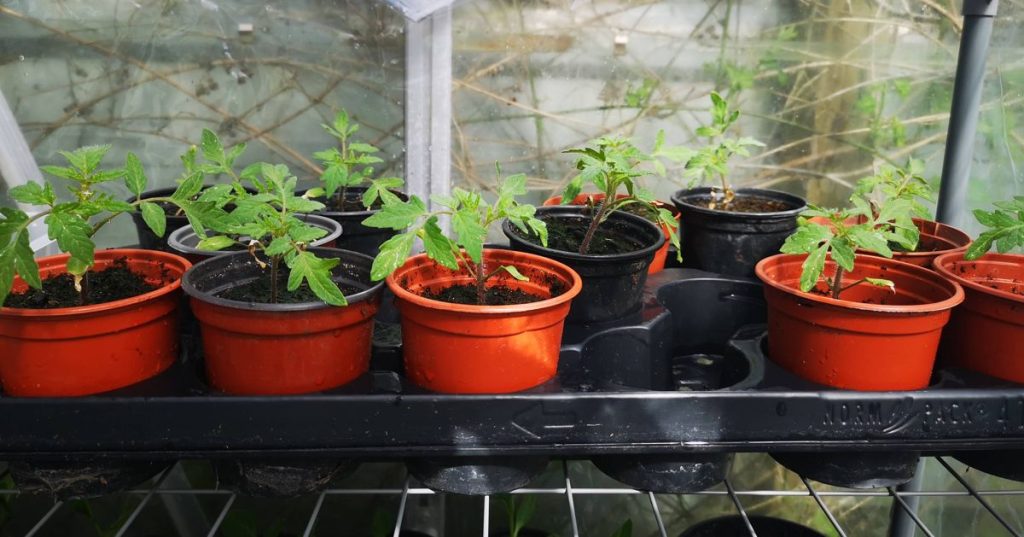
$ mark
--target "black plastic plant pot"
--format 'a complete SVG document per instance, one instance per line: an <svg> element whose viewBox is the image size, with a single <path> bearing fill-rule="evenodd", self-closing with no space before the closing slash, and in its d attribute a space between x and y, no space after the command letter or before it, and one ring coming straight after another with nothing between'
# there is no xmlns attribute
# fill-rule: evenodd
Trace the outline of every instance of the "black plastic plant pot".
<svg viewBox="0 0 1024 537"><path fill-rule="evenodd" d="M290 460L270 461L218 460L213 463L220 483L228 489L248 496L274 498L291 498L319 492L328 487L332 481L350 475L359 465L353 461Z"/></svg>
<svg viewBox="0 0 1024 537"><path fill-rule="evenodd" d="M954 453L954 458L972 468L1000 478L1016 481L1024 482L1024 450L998 450L996 451L963 451Z"/></svg>
<svg viewBox="0 0 1024 537"><path fill-rule="evenodd" d="M898 486L912 480L918 464L920 452L829 452L825 453L813 452L777 452L770 455L785 467L803 477L826 484L847 488L866 489Z"/></svg>
<svg viewBox="0 0 1024 537"><path fill-rule="evenodd" d="M19 491L25 494L47 495L60 500L94 498L121 491L138 485L150 479L168 467L169 463L165 461L139 461L127 462L123 461L111 462L95 461L42 462L14 461L9 463L9 471Z"/></svg>
<svg viewBox="0 0 1024 537"><path fill-rule="evenodd" d="M394 230L369 227L362 224L364 220L378 212L378 210L338 211L329 208L315 213L321 216L326 217L339 223L345 231L336 242L336 247L362 253L374 257L379 253L380 245L399 232ZM345 200L361 203L361 199L367 187L349 187L345 193ZM391 191L404 201L408 199L404 193L397 191ZM318 198L317 201L325 202L324 198Z"/></svg>
<svg viewBox="0 0 1024 537"><path fill-rule="evenodd" d="M632 245L635 249L626 253L605 255L583 254L541 246L535 237L528 236L507 220L503 224L503 231L509 239L512 249L540 255L563 263L578 272L583 281L583 288L579 295L574 299L566 322L573 324L601 323L621 318L639 311L648 268L656 252L666 240L660 228L644 218L616 210L601 226L616 239ZM592 208L573 206L538 207L536 216L549 224L558 220L590 224Z"/></svg>
<svg viewBox="0 0 1024 537"><path fill-rule="evenodd" d="M805 200L790 194L764 189L736 189L736 200L761 199L780 204L784 209L774 212L750 213L713 210L702 206L711 196L711 187L678 190L671 198L680 213L683 266L726 275L753 276L756 263L762 259L777 253L785 240L796 228L798 215L806 206Z"/></svg>
<svg viewBox="0 0 1024 537"><path fill-rule="evenodd" d="M369 275L373 259L361 253L330 248L311 248L307 250L324 259L336 259L340 262L332 269L331 278L344 292L348 306L337 307L329 305L311 295L309 299L297 302L269 303L268 269L259 265L247 251L215 257L193 266L182 279L182 288L191 300L191 308L200 324L203 354L207 379L211 386L222 392L235 395L288 395L320 392L337 388L354 380L368 371L372 347L373 320L378 310L384 282L372 282ZM239 288L254 290L262 294L254 300L250 293L232 298L222 296ZM258 284L253 287L242 287L254 282Z"/></svg>
<svg viewBox="0 0 1024 537"><path fill-rule="evenodd" d="M751 533L744 518L739 515L732 515L705 520L686 529L679 537L749 537ZM748 515L747 519L758 537L825 537L821 533L791 521L773 517L753 515Z"/></svg>
<svg viewBox="0 0 1024 537"><path fill-rule="evenodd" d="M433 459L412 459L406 462L410 474L431 490L466 495L491 495L511 491L523 487L546 469L548 462L547 457L527 456L483 456L479 457L452 457Z"/></svg>
<svg viewBox="0 0 1024 537"><path fill-rule="evenodd" d="M582 362L590 363L592 368L609 367L608 375L613 375L617 383L633 388L663 391L705 391L750 389L763 378L763 365L752 361L745 354L727 344L734 333L746 324L764 322L764 309L761 286L753 282L726 279L708 274L707 278L695 277L666 283L659 288L656 300L671 313L670 344L653 355L648 364L630 364L625 356L611 357L615 350L600 334L585 343ZM707 489L723 481L734 459L730 453L679 453L651 455L612 455L591 458L595 465L608 476L634 488L660 493L690 493ZM633 372L632 378L610 372L616 362L619 368ZM652 276L655 281L671 278L672 274ZM693 315L695 306L700 308L701 315Z"/></svg>
<svg viewBox="0 0 1024 537"><path fill-rule="evenodd" d="M198 249L200 239L190 226L184 226L169 234L167 241L171 251L185 257L195 265L210 258L234 252L240 251L240 249L232 249L216 251ZM329 218L312 214L296 214L295 216L308 224L325 230L328 234L310 244L314 247L333 247L343 232L341 225Z"/></svg>
<svg viewBox="0 0 1024 537"><path fill-rule="evenodd" d="M141 248L145 249L165 251L174 253L174 250L169 247L168 242L169 235L180 228L188 226L188 221L184 214L165 214L166 228L162 237L156 235L144 221L140 212L132 212L131 216L137 231L139 244ZM178 186L150 190L142 193L141 198L170 197L176 190ZM130 202L136 201L134 197L126 200Z"/></svg>

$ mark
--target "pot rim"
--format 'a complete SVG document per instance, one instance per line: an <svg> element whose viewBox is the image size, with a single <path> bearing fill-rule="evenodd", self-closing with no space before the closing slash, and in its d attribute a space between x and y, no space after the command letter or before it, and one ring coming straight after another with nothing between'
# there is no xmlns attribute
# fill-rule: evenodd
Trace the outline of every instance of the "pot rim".
<svg viewBox="0 0 1024 537"><path fill-rule="evenodd" d="M900 251L893 251L894 258L899 259L907 258L916 259L923 259L931 257L936 257L947 253L958 252L964 252L970 245L972 241L967 233L954 226L937 221L914 217L912 219L918 226L922 237L926 236L939 238L939 234L930 232L924 230L920 230L921 225L933 225L937 227L943 227L948 228L961 235L967 238L967 243L951 248L947 248L939 250L906 252ZM877 254L857 248L857 252L878 257Z"/></svg>
<svg viewBox="0 0 1024 537"><path fill-rule="evenodd" d="M807 208L806 200L792 194L776 190L746 187L733 190L737 197L747 194L763 197L782 197L782 201L793 204L800 204L795 208L782 211L770 212L741 212L723 211L694 205L684 200L685 196L700 195L712 192L712 187L696 187L678 190L672 194L670 198L674 204L685 205L688 209L703 215L713 215L717 216L724 215L740 218L748 217L752 218L767 217L795 217Z"/></svg>
<svg viewBox="0 0 1024 537"><path fill-rule="evenodd" d="M554 268L551 272L562 272L570 276L572 283L569 289L558 296L539 301L522 304L500 305L477 305L452 303L425 298L406 289L397 282L394 273L388 275L385 281L396 297L421 307L449 312L485 315L502 315L514 313L525 313L554 307L570 301L578 295L582 289L582 279L577 272L570 267L556 260L526 252L493 248L487 248L483 250L484 255L507 252L519 256L524 256L539 264ZM424 252L407 259L403 266L421 262L425 259L433 263Z"/></svg>
<svg viewBox="0 0 1024 537"><path fill-rule="evenodd" d="M181 279L181 286L184 292L192 299L217 306L238 310L256 311L268 313L281 312L298 312L318 310L332 308L345 308L370 299L382 289L383 282L370 282L367 288L351 295L345 295L348 306L333 306L321 301L310 302L275 304L238 301L215 296L208 292L198 290L192 282L193 270L188 270ZM230 258L240 256L251 258L248 252L228 252L222 255L213 256L193 266L194 269L208 263L220 262L228 265ZM347 257L355 256L363 258L372 265L372 258L358 252L336 248L318 247L309 249L314 252L343 252Z"/></svg>
<svg viewBox="0 0 1024 537"><path fill-rule="evenodd" d="M544 253L544 257L558 256L572 261L595 262L609 261L614 262L624 262L651 256L664 245L667 239L660 226L642 217L621 211L613 211L608 218L623 219L644 225L649 226L656 231L657 239L654 243L638 250L615 254L582 254L553 248L530 242L531 247ZM573 205L561 205L557 206L538 206L536 215L538 219L543 213L550 213L557 216L563 213L579 216L588 217L584 214L580 214L588 207ZM509 237L513 234L520 240L528 242L520 230L507 219L502 222L502 229L505 235Z"/></svg>
<svg viewBox="0 0 1024 537"><path fill-rule="evenodd" d="M114 248L95 251L95 259L124 257L140 259L147 257L160 259L163 264L178 263L182 268L181 274L172 282L167 283L149 292L114 301L73 307L41 309L4 307L0 307L0 316L7 317L27 317L50 318L79 316L97 313L102 313L129 307L159 298L174 291L180 287L185 275L193 265L186 258L169 252L132 248ZM66 272L66 260L70 258L70 254L64 253L38 259L37 263L52 261L65 261L62 265Z"/></svg>
<svg viewBox="0 0 1024 537"><path fill-rule="evenodd" d="M924 314L951 309L964 300L964 292L960 285L928 269L906 262L875 256L863 256L858 262L868 261L893 266L907 272L915 273L940 286L947 284L952 287L953 292L951 296L940 301L921 304L899 305L866 304L804 292L797 288L790 287L766 276L765 268L768 264L782 260L796 260L805 258L806 254L777 254L763 259L755 265L755 275L765 284L778 291L817 303L843 309L885 314Z"/></svg>
<svg viewBox="0 0 1024 537"><path fill-rule="evenodd" d="M353 218L362 216L367 217L377 213L381 209L366 209L358 211L337 211L327 210L326 208L309 214L342 217ZM405 201L408 201L408 194L401 190L397 189L387 189L391 192L396 194ZM359 186L354 187L349 187L350 191L366 192L367 187ZM299 190L296 194L301 194L314 187ZM314 198L314 201L318 201L322 198ZM389 231L386 229L381 229L381 231Z"/></svg>
<svg viewBox="0 0 1024 537"><path fill-rule="evenodd" d="M964 259L962 251L952 251L938 256L933 262L933 266L938 273L965 288L1013 302L1024 303L1024 296L1019 295L998 289L993 289L957 274L946 266L948 262L959 260L969 263L1011 261L1015 264L1024 264L1024 255L1016 254L988 252L978 259L971 261Z"/></svg>
<svg viewBox="0 0 1024 537"><path fill-rule="evenodd" d="M238 252L234 250L223 250L217 251L205 250L185 245L182 240L189 235L195 235L195 231L189 224L171 232L167 237L167 245L179 253L215 257ZM343 232L341 224L335 220L313 213L301 213L295 216L308 223L329 231L327 235L312 242L310 247L319 247L326 243L339 238Z"/></svg>

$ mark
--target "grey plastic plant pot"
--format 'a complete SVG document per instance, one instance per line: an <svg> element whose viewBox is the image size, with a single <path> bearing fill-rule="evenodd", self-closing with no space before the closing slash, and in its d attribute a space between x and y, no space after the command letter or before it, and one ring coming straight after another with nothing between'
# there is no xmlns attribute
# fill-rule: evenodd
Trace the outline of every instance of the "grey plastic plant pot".
<svg viewBox="0 0 1024 537"><path fill-rule="evenodd" d="M194 264L197 264L210 258L240 251L239 249L214 251L198 249L200 239L195 233L191 226L185 226L168 235L168 244L172 251L181 255ZM342 225L329 218L312 214L297 214L296 217L309 224L327 231L327 235L312 242L310 247L334 247L338 238L342 235Z"/></svg>
<svg viewBox="0 0 1024 537"><path fill-rule="evenodd" d="M512 249L535 254L559 261L576 271L583 279L583 288L579 295L574 299L566 322L578 324L603 322L621 318L638 310L641 304L643 288L647 278L647 272L656 252L665 242L664 234L658 226L641 217L620 211L614 211L602 225L616 235L640 245L635 251L611 255L595 255L559 250L542 246L533 242L511 222L505 221L502 228L509 240ZM549 206L537 208L536 217L547 222L559 219L571 219L589 222L591 209L587 207L571 206Z"/></svg>
<svg viewBox="0 0 1024 537"><path fill-rule="evenodd" d="M786 193L763 189L743 188L735 190L737 199L756 197L784 203L788 208L784 211L761 213L746 213L715 210L699 206L695 202L708 198L713 190L707 187L678 190L671 198L680 214L683 266L726 275L753 277L755 264L762 259L777 253L785 240L797 228L797 216L806 208L806 202L802 198Z"/></svg>

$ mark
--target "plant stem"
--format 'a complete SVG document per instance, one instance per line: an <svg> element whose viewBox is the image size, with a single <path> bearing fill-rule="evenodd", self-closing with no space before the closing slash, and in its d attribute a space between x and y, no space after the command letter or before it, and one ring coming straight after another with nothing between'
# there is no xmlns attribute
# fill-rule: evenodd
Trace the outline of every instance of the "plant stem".
<svg viewBox="0 0 1024 537"><path fill-rule="evenodd" d="M271 303L278 304L278 284L279 286L278 278L279 256L274 256L270 258L271 278Z"/></svg>
<svg viewBox="0 0 1024 537"><path fill-rule="evenodd" d="M610 195L606 194L604 199L599 207L597 212L594 216L581 244L579 249L579 253L584 254L588 253L590 245L598 227L601 223L603 216L607 211L609 205L614 196L614 190Z"/></svg>
<svg viewBox="0 0 1024 537"><path fill-rule="evenodd" d="M88 304L89 288L89 272L87 271L82 275L81 286L81 290L79 294L79 300L80 304L84 306Z"/></svg>
<svg viewBox="0 0 1024 537"><path fill-rule="evenodd" d="M485 285L487 278L485 271L485 266L483 258L481 258L481 262L475 265L476 275L475 273L476 283L476 300L478 305L486 305L486 289Z"/></svg>
<svg viewBox="0 0 1024 537"><path fill-rule="evenodd" d="M842 267L837 264L836 268L836 272L831 284L831 294L833 298L838 300L840 297L840 293L846 289L841 285L844 271Z"/></svg>

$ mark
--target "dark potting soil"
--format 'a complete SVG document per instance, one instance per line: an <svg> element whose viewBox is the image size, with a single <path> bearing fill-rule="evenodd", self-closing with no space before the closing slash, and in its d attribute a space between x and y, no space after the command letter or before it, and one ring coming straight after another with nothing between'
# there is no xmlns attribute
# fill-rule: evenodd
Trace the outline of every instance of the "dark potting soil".
<svg viewBox="0 0 1024 537"><path fill-rule="evenodd" d="M336 195L326 200L322 199L318 200L325 204L325 210L329 212L361 212L369 210L379 210L383 205L379 197L368 210L362 203L362 192L354 192L343 197Z"/></svg>
<svg viewBox="0 0 1024 537"><path fill-rule="evenodd" d="M89 271L86 277L87 283L82 284L88 295L83 303L81 294L74 288L74 278L69 274L62 274L43 280L42 289L29 288L26 292L9 295L4 303L6 307L29 309L49 309L79 306L85 304L101 304L140 295L154 290L158 287L147 283L144 277L131 271L128 267L125 258L119 258L110 266L100 271Z"/></svg>
<svg viewBox="0 0 1024 537"><path fill-rule="evenodd" d="M560 218L546 220L548 232L548 248L569 252L578 252L591 221L589 218ZM625 232L617 230L614 222L607 221L598 227L591 241L587 254L598 255L610 255L627 253L642 249L646 244ZM532 235L526 239L535 244L540 244L538 237Z"/></svg>
<svg viewBox="0 0 1024 537"><path fill-rule="evenodd" d="M731 203L726 206L722 206L720 202L716 203L714 210L728 212L751 213L762 213L781 212L789 210L793 208L788 204L778 201L758 196L743 195L735 197ZM712 202L712 198L709 196L705 197L687 199L687 203L700 207L709 208Z"/></svg>
<svg viewBox="0 0 1024 537"><path fill-rule="evenodd" d="M217 295L221 298L243 302L269 304L271 303L272 291L271 278L268 270L255 279L223 291ZM277 303L282 304L317 302L322 302L309 287L305 281L294 291L287 291L287 275L282 271L278 278L278 298ZM340 283L339 288L346 297L359 292L358 288Z"/></svg>
<svg viewBox="0 0 1024 537"><path fill-rule="evenodd" d="M513 289L503 286L494 286L487 289L485 296L485 305L504 305L523 304L541 301L547 298L532 294L517 289ZM470 284L447 287L437 292L427 290L420 295L426 298L451 303L473 305L477 304L476 286Z"/></svg>

